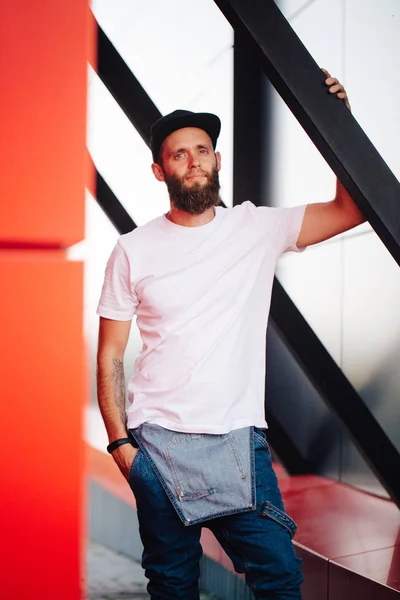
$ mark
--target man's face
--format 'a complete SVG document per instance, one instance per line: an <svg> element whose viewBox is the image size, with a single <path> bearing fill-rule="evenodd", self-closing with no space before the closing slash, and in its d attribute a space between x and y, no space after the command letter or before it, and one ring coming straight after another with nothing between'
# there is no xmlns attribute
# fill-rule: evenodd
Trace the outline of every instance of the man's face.
<svg viewBox="0 0 400 600"><path fill-rule="evenodd" d="M163 142L161 156L163 169L166 174L178 177L188 188L195 187L201 187L207 183L207 175L210 177L212 170L216 167L219 172L220 166L220 160L219 153L214 154L212 143L210 138L204 130L198 128L188 127L176 131L169 135Z"/></svg>
<svg viewBox="0 0 400 600"><path fill-rule="evenodd" d="M211 140L206 132L197 128L183 128L174 132L165 139L162 147L161 158L162 165L153 164L153 171L157 179L166 183L169 191L171 201L177 209L193 214L200 214L210 207L220 203L218 173L220 166L220 154L214 152Z"/></svg>

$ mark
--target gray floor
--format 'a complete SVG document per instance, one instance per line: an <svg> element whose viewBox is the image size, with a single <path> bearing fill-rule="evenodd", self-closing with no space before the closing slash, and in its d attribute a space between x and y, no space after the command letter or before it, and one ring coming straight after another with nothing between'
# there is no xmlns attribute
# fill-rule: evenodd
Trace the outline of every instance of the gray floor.
<svg viewBox="0 0 400 600"><path fill-rule="evenodd" d="M149 600L150 596L146 592L147 581L144 575L143 570L140 564L126 557L112 551L96 543L90 543L88 548L87 557L87 600ZM206 594L201 594L201 600L217 600L216 598Z"/></svg>

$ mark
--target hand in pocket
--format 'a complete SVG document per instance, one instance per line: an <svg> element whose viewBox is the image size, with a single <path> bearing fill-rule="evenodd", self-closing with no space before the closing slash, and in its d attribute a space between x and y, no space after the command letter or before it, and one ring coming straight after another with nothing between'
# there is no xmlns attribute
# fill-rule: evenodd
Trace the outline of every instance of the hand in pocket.
<svg viewBox="0 0 400 600"><path fill-rule="evenodd" d="M135 458L138 451L138 448L133 447L131 444L124 444L115 450L112 455L120 470L125 479L129 482L129 477L132 464Z"/></svg>

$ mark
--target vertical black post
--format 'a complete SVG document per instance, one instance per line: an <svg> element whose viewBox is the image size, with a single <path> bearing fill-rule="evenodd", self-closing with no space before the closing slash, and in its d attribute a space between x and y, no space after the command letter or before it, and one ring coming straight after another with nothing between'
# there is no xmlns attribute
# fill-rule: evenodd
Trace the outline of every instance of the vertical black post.
<svg viewBox="0 0 400 600"><path fill-rule="evenodd" d="M235 32L234 45L234 145L233 168L233 204L236 205L250 199L255 205L270 205L270 150L271 128L271 86L260 65L260 61L253 50L243 44L239 36Z"/></svg>

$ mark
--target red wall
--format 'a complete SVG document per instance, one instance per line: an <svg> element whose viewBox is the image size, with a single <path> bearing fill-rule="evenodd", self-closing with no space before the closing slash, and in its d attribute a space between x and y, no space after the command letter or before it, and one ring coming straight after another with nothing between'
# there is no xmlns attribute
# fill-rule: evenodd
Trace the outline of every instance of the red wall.
<svg viewBox="0 0 400 600"><path fill-rule="evenodd" d="M82 322L83 296L83 264L67 261L65 248L81 240L84 234L84 194L86 161L85 138L86 116L86 65L88 38L88 6L83 0L33 2L29 0L0 3L0 166L0 347L1 369L0 438L0 468L2 475L1 512L1 569L0 596L8 599L73 600L80 598L83 497L82 473L83 469L82 411L85 398L85 353Z"/></svg>

